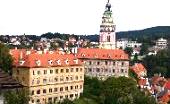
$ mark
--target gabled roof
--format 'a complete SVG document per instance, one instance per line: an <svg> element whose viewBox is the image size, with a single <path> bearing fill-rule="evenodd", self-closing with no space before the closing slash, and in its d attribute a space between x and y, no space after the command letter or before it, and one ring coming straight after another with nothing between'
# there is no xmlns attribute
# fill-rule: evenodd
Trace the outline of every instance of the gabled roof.
<svg viewBox="0 0 170 104"><path fill-rule="evenodd" d="M78 50L77 57L83 59L98 59L109 60L107 59L112 60L129 60L128 55L129 54L126 54L123 50L119 49L113 49L115 50L110 49L106 49L92 48L79 48Z"/></svg>

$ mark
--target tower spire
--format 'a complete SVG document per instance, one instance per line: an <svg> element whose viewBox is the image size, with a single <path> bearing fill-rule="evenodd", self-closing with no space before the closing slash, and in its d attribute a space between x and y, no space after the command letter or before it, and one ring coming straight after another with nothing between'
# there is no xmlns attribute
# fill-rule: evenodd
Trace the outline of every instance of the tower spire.
<svg viewBox="0 0 170 104"><path fill-rule="evenodd" d="M110 0L108 0L107 4L106 5L106 11L111 11L111 7Z"/></svg>

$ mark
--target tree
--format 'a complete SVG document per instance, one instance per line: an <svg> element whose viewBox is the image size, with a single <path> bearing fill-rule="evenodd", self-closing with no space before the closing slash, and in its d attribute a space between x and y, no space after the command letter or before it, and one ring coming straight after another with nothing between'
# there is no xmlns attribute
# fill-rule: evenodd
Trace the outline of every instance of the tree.
<svg viewBox="0 0 170 104"><path fill-rule="evenodd" d="M145 43L143 43L141 47L140 54L140 55L144 55L148 53L148 49L149 45Z"/></svg>
<svg viewBox="0 0 170 104"><path fill-rule="evenodd" d="M133 51L134 50L130 47L126 47L125 50L126 54L127 53L130 57L131 55Z"/></svg>
<svg viewBox="0 0 170 104"><path fill-rule="evenodd" d="M1 69L10 74L12 73L12 69L11 71L12 67L12 60L13 62L12 57L9 53L9 50L5 45L0 43L0 68L3 68Z"/></svg>
<svg viewBox="0 0 170 104"><path fill-rule="evenodd" d="M29 95L28 97L29 93L28 95L28 90L24 89L16 89L14 90L9 90L4 93L5 103L3 104L28 104L29 100Z"/></svg>

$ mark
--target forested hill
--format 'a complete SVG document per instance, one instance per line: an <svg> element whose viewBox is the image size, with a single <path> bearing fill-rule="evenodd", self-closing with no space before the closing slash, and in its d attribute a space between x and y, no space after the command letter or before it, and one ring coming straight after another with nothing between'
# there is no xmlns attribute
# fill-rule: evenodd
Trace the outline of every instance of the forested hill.
<svg viewBox="0 0 170 104"><path fill-rule="evenodd" d="M156 26L158 27L145 28L147 29L139 30L130 31L118 32L116 34L116 38L118 39L122 38L126 38L134 40L138 39L139 40L143 39L142 40L148 39L147 40L153 39L151 40L153 40L157 39L161 37L168 38L170 39L170 26ZM92 41L98 41L99 36L97 35L90 35L86 36L80 36L87 39L88 39Z"/></svg>

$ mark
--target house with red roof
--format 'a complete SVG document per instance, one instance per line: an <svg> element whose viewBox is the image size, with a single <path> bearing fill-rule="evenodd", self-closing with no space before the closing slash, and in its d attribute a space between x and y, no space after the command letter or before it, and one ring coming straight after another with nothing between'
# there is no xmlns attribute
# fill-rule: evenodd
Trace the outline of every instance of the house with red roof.
<svg viewBox="0 0 170 104"><path fill-rule="evenodd" d="M61 101L66 98L72 100L79 97L82 92L83 94L84 74L84 66L81 60L76 57L75 55L71 54L67 54L57 51L38 51L34 50L18 49L13 49L15 50L10 50L10 54L11 54L14 60L13 65L13 78L20 82L21 84L27 88L30 94L30 99L29 104L46 104L46 102L56 102Z"/></svg>
<svg viewBox="0 0 170 104"><path fill-rule="evenodd" d="M143 64L139 63L135 63L130 69L136 74L138 78L140 78L146 76L147 76L147 71Z"/></svg>
<svg viewBox="0 0 170 104"><path fill-rule="evenodd" d="M108 78L109 77L115 77L124 76L128 77L129 63L129 58L128 56L123 50L119 49L108 49L90 48L79 48L78 51L79 52L75 55L80 59L84 61L85 73L85 75L92 77L97 77L99 79L104 80Z"/></svg>

